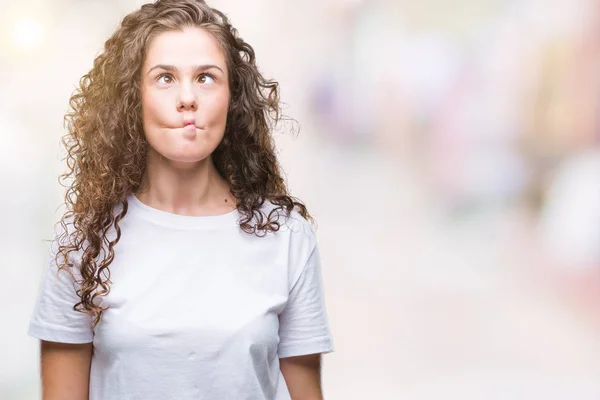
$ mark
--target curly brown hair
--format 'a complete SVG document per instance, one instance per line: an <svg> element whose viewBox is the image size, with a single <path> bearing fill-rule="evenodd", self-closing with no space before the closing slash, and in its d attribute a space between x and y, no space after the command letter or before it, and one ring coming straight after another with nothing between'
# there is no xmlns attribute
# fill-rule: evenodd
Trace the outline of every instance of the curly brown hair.
<svg viewBox="0 0 600 400"><path fill-rule="evenodd" d="M218 173L227 181L241 215L239 225L246 233L261 236L279 230L278 211L282 209L288 217L294 208L306 219L314 222L303 203L289 194L276 157L272 132L282 118L278 83L264 78L257 68L254 49L243 40L224 14L200 0L157 0L126 16L112 36L105 43L103 51L94 61L92 69L83 76L69 102L70 108L65 117L67 132L61 140L66 150L67 171L58 178L67 189L64 198L67 210L60 221L63 231L59 238L59 247L55 260L59 268L71 272L76 263L80 276L77 294L81 299L73 308L77 311L91 314L95 328L104 310L99 304L97 296L105 296L110 290L110 265L114 258L114 248L121 235L119 223L128 211L127 196L140 187L145 171L148 146L143 129L140 86L142 65L152 39L162 32L182 29L190 26L203 28L214 36L224 52L229 72L230 101L224 137L211 156ZM276 207L267 215L260 209L267 199ZM116 234L111 241L106 233L112 230ZM119 213L113 212L119 203L123 207ZM69 255L76 251L78 261ZM74 227L68 231L67 222Z"/></svg>

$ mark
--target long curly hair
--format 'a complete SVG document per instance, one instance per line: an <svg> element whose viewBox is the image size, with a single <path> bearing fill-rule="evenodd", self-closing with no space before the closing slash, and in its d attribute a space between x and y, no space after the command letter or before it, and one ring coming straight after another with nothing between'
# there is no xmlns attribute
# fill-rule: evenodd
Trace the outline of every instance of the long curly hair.
<svg viewBox="0 0 600 400"><path fill-rule="evenodd" d="M121 235L119 224L128 211L127 196L140 187L145 172L148 147L143 128L140 86L142 66L150 43L160 33L192 26L202 28L213 35L224 52L229 72L230 103L224 137L211 156L218 173L227 181L242 216L239 221L240 228L247 233L261 236L279 230L278 211L282 210L288 217L294 208L306 219L314 222L303 203L289 194L276 157L272 132L282 119L278 82L264 78L257 68L254 49L243 40L224 14L200 0L157 0L126 16L112 36L106 41L102 52L95 58L92 69L82 77L69 102L70 107L65 116L66 133L61 141L66 150L67 172L59 176L59 182L67 188L64 198L67 211L60 220L63 230L55 260L60 270L65 270L73 276L73 267L77 264L80 301L73 306L74 310L91 314L95 329L104 310L100 305L99 296L105 296L110 290L110 265L115 255L114 248ZM266 200L276 205L268 215L260 209ZM110 239L109 230L116 234ZM117 213L115 206L123 206ZM75 262L72 252L78 256Z"/></svg>

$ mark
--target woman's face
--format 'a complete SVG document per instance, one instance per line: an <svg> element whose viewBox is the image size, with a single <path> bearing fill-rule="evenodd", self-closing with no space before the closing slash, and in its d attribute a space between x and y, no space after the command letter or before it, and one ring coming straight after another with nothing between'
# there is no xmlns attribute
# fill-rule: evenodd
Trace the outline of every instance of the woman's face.
<svg viewBox="0 0 600 400"><path fill-rule="evenodd" d="M227 113L230 98L226 62L224 55L219 45L212 35L201 28L188 27L180 31L167 31L156 36L150 44L142 70L141 89L143 124L146 137L152 150L173 162L193 163L206 159L215 149L223 138L226 125Z"/></svg>

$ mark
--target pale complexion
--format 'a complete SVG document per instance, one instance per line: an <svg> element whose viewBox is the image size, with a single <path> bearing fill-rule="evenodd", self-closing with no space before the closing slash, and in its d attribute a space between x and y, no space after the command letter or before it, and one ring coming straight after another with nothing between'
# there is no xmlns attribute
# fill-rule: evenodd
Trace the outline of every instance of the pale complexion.
<svg viewBox="0 0 600 400"><path fill-rule="evenodd" d="M221 141L224 135L230 98L227 66L224 54L215 38L206 30L195 27L187 27L180 31L169 31L161 33L152 40L142 69L141 90L144 132L149 144L147 167L141 188L136 194L139 200L154 208L181 215L216 215L226 213L235 209L235 199L231 194L227 183L217 172L212 161L211 155Z"/></svg>

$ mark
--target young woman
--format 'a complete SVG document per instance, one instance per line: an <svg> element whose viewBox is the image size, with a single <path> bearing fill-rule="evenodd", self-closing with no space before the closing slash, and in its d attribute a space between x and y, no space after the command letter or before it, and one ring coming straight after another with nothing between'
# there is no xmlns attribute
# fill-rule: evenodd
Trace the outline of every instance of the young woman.
<svg viewBox="0 0 600 400"><path fill-rule="evenodd" d="M278 83L265 79L257 70L253 48L241 39L224 14L197 0L158 0L125 17L70 100L71 110L66 116L68 131L63 141L67 150L68 172L61 177L70 182L65 197L67 210L56 230L28 332L41 340L41 371L43 398L64 400L305 399L321 399L320 354L334 351L324 302L319 251L306 206L289 194L276 159L271 130L280 118Z"/></svg>

